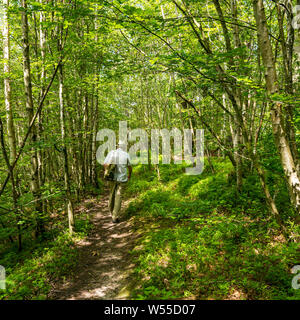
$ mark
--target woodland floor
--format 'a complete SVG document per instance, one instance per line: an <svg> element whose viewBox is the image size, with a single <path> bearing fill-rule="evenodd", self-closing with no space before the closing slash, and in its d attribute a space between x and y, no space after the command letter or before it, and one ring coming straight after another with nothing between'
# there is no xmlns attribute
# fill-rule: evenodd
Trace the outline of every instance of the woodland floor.
<svg viewBox="0 0 300 320"><path fill-rule="evenodd" d="M77 210L83 210L88 207L87 211L90 215L93 228L87 238L76 243L79 254L78 270L75 276L66 280L62 283L56 283L49 297L50 299L59 300L69 300L86 299L90 300L97 299L128 299L130 296L130 292L127 288L132 279L131 276L134 265L131 258L130 253L138 236L133 233L132 228L132 221L122 217L120 222L116 224L112 223L111 216L108 209L108 189L100 200L92 199L88 199L81 203ZM130 201L123 201L122 208L122 213Z"/></svg>

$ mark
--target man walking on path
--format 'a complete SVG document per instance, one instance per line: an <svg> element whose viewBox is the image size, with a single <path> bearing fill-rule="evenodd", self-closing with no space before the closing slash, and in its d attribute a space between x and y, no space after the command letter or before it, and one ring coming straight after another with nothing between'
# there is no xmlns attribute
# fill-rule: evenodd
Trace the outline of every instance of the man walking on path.
<svg viewBox="0 0 300 320"><path fill-rule="evenodd" d="M123 141L119 141L118 149L110 151L104 161L104 168L106 171L110 164L115 164L114 175L114 179L110 183L109 209L112 216L112 221L115 223L119 222L121 206L123 192L125 187L131 176L132 168L130 162L130 158L128 153L124 151L125 145ZM127 173L127 166L129 171L127 175Z"/></svg>

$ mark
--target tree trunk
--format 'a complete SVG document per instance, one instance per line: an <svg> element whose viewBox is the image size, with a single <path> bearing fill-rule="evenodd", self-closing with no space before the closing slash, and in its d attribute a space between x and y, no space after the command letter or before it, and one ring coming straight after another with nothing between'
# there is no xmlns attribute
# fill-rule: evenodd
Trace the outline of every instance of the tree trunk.
<svg viewBox="0 0 300 320"><path fill-rule="evenodd" d="M281 162L285 175L288 187L291 197L291 201L298 214L300 213L300 181L294 159L288 142L283 116L283 102L277 101L272 103L271 108L271 116L273 132L275 138L275 142L280 156ZM265 76L268 95L279 93L279 89L273 54L268 32L264 7L262 0L253 0L253 8L257 26L259 47L265 69Z"/></svg>
<svg viewBox="0 0 300 320"><path fill-rule="evenodd" d="M30 66L29 38L28 33L27 5L26 0L22 0L22 23L23 61L24 83L26 99L26 108L28 120L29 125L34 115L34 109L32 91L31 73ZM43 222L39 215L42 213L42 207L40 199L40 191L37 156L37 153L34 147L31 150L31 166L30 170L31 180L30 184L31 186L31 190L36 201L35 208L37 213L36 222L37 223L36 230L36 236L43 234L44 230ZM37 140L36 129L35 125L33 125L30 135L30 139L33 144L35 144Z"/></svg>
<svg viewBox="0 0 300 320"><path fill-rule="evenodd" d="M60 121L61 135L63 147L64 167L64 178L65 190L67 198L67 209L69 229L70 234L72 234L74 230L74 212L72 200L71 195L70 180L69 173L68 158L68 154L67 147L65 141L66 135L65 137L66 127L65 114L64 105L63 90L64 92L63 79L63 67L64 66L60 65L59 70L59 93L60 115Z"/></svg>
<svg viewBox="0 0 300 320"><path fill-rule="evenodd" d="M18 250L21 251L22 249L22 245L21 230L19 222L20 220L18 206L17 204L18 196L16 189L16 186L14 176L13 169L9 161L9 159L6 151L4 139L3 124L1 118L0 119L0 140L2 152L7 166L7 168L10 174L10 178L12 185L13 208L15 214L18 233L17 235L18 239ZM9 235L10 239L12 238Z"/></svg>
<svg viewBox="0 0 300 320"><path fill-rule="evenodd" d="M11 96L10 73L10 50L9 29L8 12L9 4L9 0L3 0L4 7L3 18L3 53L4 63L3 61L4 69L4 96L6 112L7 127L9 150L10 148L10 163L13 163L16 157L16 142L14 125L13 120L13 113L11 103Z"/></svg>

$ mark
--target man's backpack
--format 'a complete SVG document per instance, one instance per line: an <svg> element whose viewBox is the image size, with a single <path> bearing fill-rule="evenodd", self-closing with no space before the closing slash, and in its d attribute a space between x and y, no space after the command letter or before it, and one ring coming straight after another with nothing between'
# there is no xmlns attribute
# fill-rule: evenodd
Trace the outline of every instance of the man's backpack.
<svg viewBox="0 0 300 320"><path fill-rule="evenodd" d="M113 181L114 179L114 173L116 165L114 164L109 164L107 168L104 173L104 180L109 181Z"/></svg>
<svg viewBox="0 0 300 320"><path fill-rule="evenodd" d="M104 180L109 181L114 181L114 175L116 167L116 164L112 163L109 163L107 168L106 169L104 173Z"/></svg>

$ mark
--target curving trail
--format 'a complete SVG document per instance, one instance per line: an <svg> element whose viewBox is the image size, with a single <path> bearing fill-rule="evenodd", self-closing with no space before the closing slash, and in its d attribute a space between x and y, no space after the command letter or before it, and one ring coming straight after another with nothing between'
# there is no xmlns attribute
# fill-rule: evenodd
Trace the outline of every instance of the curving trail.
<svg viewBox="0 0 300 320"><path fill-rule="evenodd" d="M92 230L87 238L78 242L77 246L80 256L78 266L78 271L74 278L68 280L63 283L56 283L48 299L63 300L69 300L86 299L90 300L97 299L127 299L131 296L127 286L131 279L131 275L134 265L129 251L133 249L135 241L137 237L132 231L130 220L122 218L120 223L113 225L108 209L108 191L106 191L101 201L94 199L85 200L76 210L85 210L90 214L93 225ZM129 201L124 201L122 205L123 211Z"/></svg>

